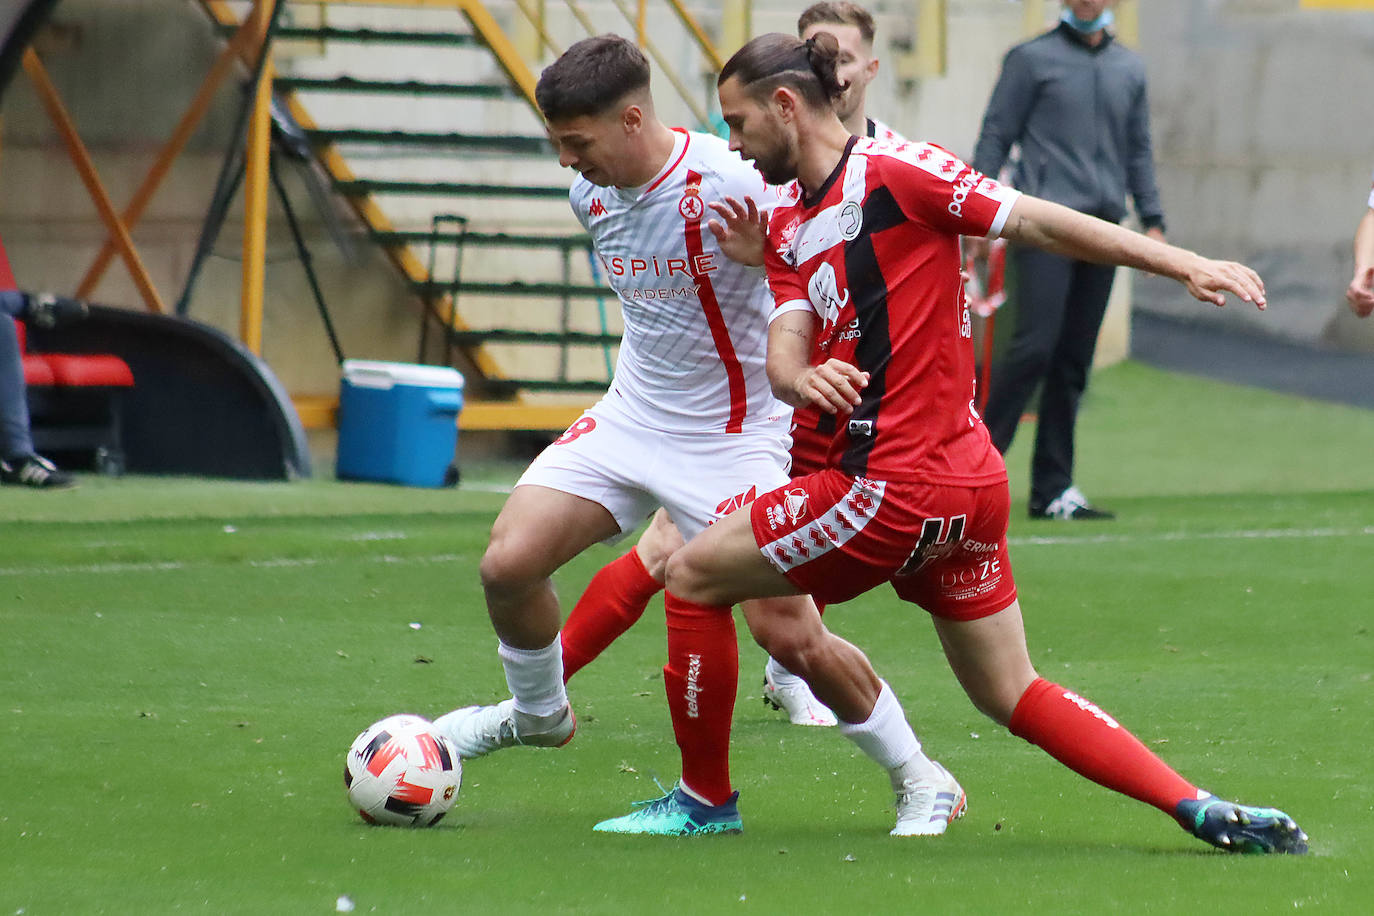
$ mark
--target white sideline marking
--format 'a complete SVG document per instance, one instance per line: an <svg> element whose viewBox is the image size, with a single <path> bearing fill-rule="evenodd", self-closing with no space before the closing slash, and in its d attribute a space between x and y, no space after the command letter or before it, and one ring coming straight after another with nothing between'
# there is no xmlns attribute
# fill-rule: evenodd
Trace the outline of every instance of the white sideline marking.
<svg viewBox="0 0 1374 916"><path fill-rule="evenodd" d="M1374 525L1348 528L1259 529L1205 532L1171 532L1141 535L1053 536L1029 536L1008 538L1010 546L1049 546L1180 542L1195 541L1307 539L1374 536ZM64 575L75 574L98 575L158 572L173 572L239 564L208 561L186 562L168 561L164 562L144 562L77 564L58 566L0 567L0 578L27 575ZM365 562L385 565L436 564L456 562L464 557L460 554L446 553L428 555L406 556L381 555L361 557L291 557L262 558L245 561L242 565L258 569L305 568L343 563Z"/></svg>
<svg viewBox="0 0 1374 916"><path fill-rule="evenodd" d="M1147 543L1223 540L1313 539L1320 538L1365 536L1374 535L1374 525L1353 528L1271 529L1259 529L1207 532L1167 532L1159 534L1145 535L1053 536L1025 536L1008 538L1009 546L1030 546L1080 544Z"/></svg>
<svg viewBox="0 0 1374 916"><path fill-rule="evenodd" d="M0 577L11 577L23 575L59 575L82 574L93 575L181 571L218 567L230 567L241 564L199 561L191 563L177 562L139 562L66 565L62 566L0 567ZM340 563L362 562L392 565L449 563L463 559L460 554L436 554L410 557L383 555L363 557L295 558L282 557L248 560L242 564L252 568L268 569L283 568L305 568Z"/></svg>

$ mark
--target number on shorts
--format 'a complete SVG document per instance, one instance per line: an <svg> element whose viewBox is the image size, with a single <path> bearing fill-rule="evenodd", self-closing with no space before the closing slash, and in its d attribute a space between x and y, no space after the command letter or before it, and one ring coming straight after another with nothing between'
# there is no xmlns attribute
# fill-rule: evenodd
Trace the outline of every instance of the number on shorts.
<svg viewBox="0 0 1374 916"><path fill-rule="evenodd" d="M569 443L583 435L592 431L596 428L596 421L590 416L581 417L553 442L554 445L561 445Z"/></svg>
<svg viewBox="0 0 1374 916"><path fill-rule="evenodd" d="M897 572L899 576L912 575L928 562L947 552L962 541L966 520L965 514L948 519L942 517L926 519L923 524L919 541L907 560Z"/></svg>

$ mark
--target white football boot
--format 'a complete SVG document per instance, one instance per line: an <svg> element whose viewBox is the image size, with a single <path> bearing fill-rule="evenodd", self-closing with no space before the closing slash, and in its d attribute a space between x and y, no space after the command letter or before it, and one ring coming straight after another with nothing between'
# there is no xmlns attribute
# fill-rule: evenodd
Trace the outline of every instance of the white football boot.
<svg viewBox="0 0 1374 916"><path fill-rule="evenodd" d="M571 741L576 729L576 720L569 705L552 716L535 716L515 710L515 702L512 697L493 706L471 706L458 709L441 716L434 721L436 729L453 743L460 757L466 759L482 756L499 749L516 746L560 747Z"/></svg>
<svg viewBox="0 0 1374 916"><path fill-rule="evenodd" d="M775 677L771 665L766 665L763 698L765 703L775 709L784 711L792 724L806 726L833 727L839 722L833 712L816 698L806 683L800 678L791 674Z"/></svg>
<svg viewBox="0 0 1374 916"><path fill-rule="evenodd" d="M897 820L891 836L934 836L943 834L951 821L963 816L967 808L967 795L952 775L941 765L932 761L939 773L933 777L913 777L897 782L894 776L894 789L896 793Z"/></svg>

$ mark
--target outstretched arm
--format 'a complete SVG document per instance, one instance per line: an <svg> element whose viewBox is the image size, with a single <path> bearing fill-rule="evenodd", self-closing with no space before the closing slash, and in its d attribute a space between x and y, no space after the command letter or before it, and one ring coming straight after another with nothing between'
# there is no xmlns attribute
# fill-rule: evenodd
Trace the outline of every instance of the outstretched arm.
<svg viewBox="0 0 1374 916"><path fill-rule="evenodd" d="M1183 283L1195 298L1223 307L1228 292L1263 309L1267 303L1263 282L1255 271L1237 262L1213 260L1057 204L1023 194L1014 204L1001 233L1001 237L1080 260L1126 266L1169 277Z"/></svg>
<svg viewBox="0 0 1374 916"><path fill-rule="evenodd" d="M1367 209L1358 226L1354 240L1355 271L1346 293L1347 300L1352 310L1358 317L1368 317L1374 310L1374 209Z"/></svg>

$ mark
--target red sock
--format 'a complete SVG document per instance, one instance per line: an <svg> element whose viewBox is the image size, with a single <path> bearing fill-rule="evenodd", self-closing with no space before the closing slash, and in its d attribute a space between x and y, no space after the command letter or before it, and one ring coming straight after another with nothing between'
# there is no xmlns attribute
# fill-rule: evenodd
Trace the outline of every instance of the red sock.
<svg viewBox="0 0 1374 916"><path fill-rule="evenodd" d="M664 668L665 686L674 732L682 757L682 781L694 792L714 805L726 802L732 793L729 769L729 742L738 681L738 646L733 616L729 607L708 607L684 601L666 592L668 663Z"/></svg>
<svg viewBox="0 0 1374 916"><path fill-rule="evenodd" d="M594 659L641 617L649 601L664 586L649 574L635 548L603 567L593 578L565 622L561 632L565 683L579 670Z"/></svg>
<svg viewBox="0 0 1374 916"><path fill-rule="evenodd" d="M1012 733L1040 747L1060 762L1094 782L1156 807L1172 816L1179 800L1197 798L1197 789L1154 754L1134 736L1094 704L1054 683L1038 678L1025 691L1014 710L1009 727Z"/></svg>

